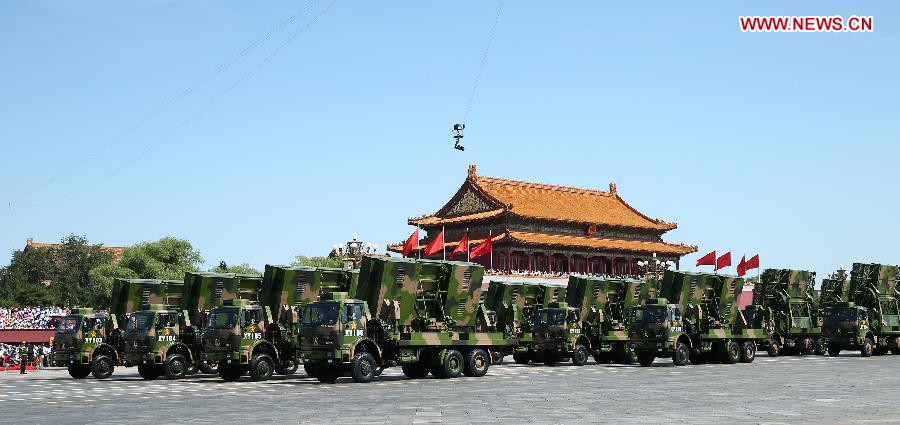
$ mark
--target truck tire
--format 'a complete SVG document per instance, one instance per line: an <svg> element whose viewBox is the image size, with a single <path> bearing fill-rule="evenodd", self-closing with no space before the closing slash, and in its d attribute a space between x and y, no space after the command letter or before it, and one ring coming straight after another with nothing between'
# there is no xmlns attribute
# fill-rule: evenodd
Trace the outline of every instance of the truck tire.
<svg viewBox="0 0 900 425"><path fill-rule="evenodd" d="M220 376L223 380L227 382L231 382L238 381L246 372L243 366L237 365L233 365L223 364L218 367L218 372Z"/></svg>
<svg viewBox="0 0 900 425"><path fill-rule="evenodd" d="M480 377L486 374L491 363L491 358L485 350L479 349L473 349L467 353L463 370L463 375L470 377Z"/></svg>
<svg viewBox="0 0 900 425"><path fill-rule="evenodd" d="M690 359L690 351L687 346L683 343L678 343L672 355L673 363L676 366L683 366L687 365Z"/></svg>
<svg viewBox="0 0 900 425"><path fill-rule="evenodd" d="M651 366L654 362L655 358L654 354L650 353L642 353L638 352L637 355L639 364L643 367L647 367Z"/></svg>
<svg viewBox="0 0 900 425"><path fill-rule="evenodd" d="M180 379L184 377L186 373L187 366L185 357L179 354L168 356L164 364L164 370L168 379Z"/></svg>
<svg viewBox="0 0 900 425"><path fill-rule="evenodd" d="M900 337L892 337L888 344L891 354L896 355L900 355Z"/></svg>
<svg viewBox="0 0 900 425"><path fill-rule="evenodd" d="M426 378L429 372L428 368L423 365L419 363L415 363L411 364L406 364L401 367L403 374L407 377L411 379L421 379Z"/></svg>
<svg viewBox="0 0 900 425"><path fill-rule="evenodd" d="M590 357L589 349L582 344L577 344L573 352L572 359L572 364L576 366L584 366L588 361Z"/></svg>
<svg viewBox="0 0 900 425"><path fill-rule="evenodd" d="M185 372L186 376L191 376L197 374L199 371L199 363L194 362L196 363L190 364L189 363L187 367Z"/></svg>
<svg viewBox="0 0 900 425"><path fill-rule="evenodd" d="M774 338L769 340L769 343L767 348L767 352L770 358L771 357L777 357L780 355L781 351L781 347L777 340L776 341Z"/></svg>
<svg viewBox="0 0 900 425"><path fill-rule="evenodd" d="M495 350L490 352L491 355L492 365L499 365L503 363L504 361L505 356L503 352L498 350Z"/></svg>
<svg viewBox="0 0 900 425"><path fill-rule="evenodd" d="M159 378L159 371L156 365L150 364L138 364L138 372L141 377L146 380L153 380Z"/></svg>
<svg viewBox="0 0 900 425"><path fill-rule="evenodd" d="M305 374L309 377L314 378L317 376L318 372L318 367L314 364L306 363L304 362L303 366Z"/></svg>
<svg viewBox="0 0 900 425"><path fill-rule="evenodd" d="M439 378L455 378L459 377L463 370L464 366L464 360L462 354L456 350L451 349L446 351L442 362L440 366L440 374Z"/></svg>
<svg viewBox="0 0 900 425"><path fill-rule="evenodd" d="M828 349L828 355L832 357L836 357L839 356L841 350L838 346L833 344L829 344Z"/></svg>
<svg viewBox="0 0 900 425"><path fill-rule="evenodd" d="M513 359L516 364L528 364L531 360L531 356L527 353L514 353L513 355Z"/></svg>
<svg viewBox="0 0 900 425"><path fill-rule="evenodd" d="M741 353L741 349L737 342L730 340L724 344L721 353L721 360L723 364L735 364L740 361Z"/></svg>
<svg viewBox="0 0 900 425"><path fill-rule="evenodd" d="M77 379L84 379L91 374L91 367L88 365L68 365L68 371L71 377Z"/></svg>
<svg viewBox="0 0 900 425"><path fill-rule="evenodd" d="M199 367L200 371L205 374L210 374L214 375L218 373L217 367L214 367L210 365L207 361L204 361L200 362Z"/></svg>
<svg viewBox="0 0 900 425"><path fill-rule="evenodd" d="M351 362L351 376L354 381L358 383L369 383L376 375L377 366L374 357L370 354L366 352L362 352L356 354Z"/></svg>
<svg viewBox="0 0 900 425"><path fill-rule="evenodd" d="M278 374L283 375L290 375L295 374L298 368L298 365L296 361L292 359L288 359L281 364L276 366L275 370Z"/></svg>
<svg viewBox="0 0 900 425"><path fill-rule="evenodd" d="M331 384L336 382L339 377L339 373L331 366L327 365L324 365L317 368L316 373L316 377L320 383L324 383Z"/></svg>
<svg viewBox="0 0 900 425"><path fill-rule="evenodd" d="M105 355L101 355L94 358L91 363L91 372L96 379L107 379L113 374L115 366L111 357Z"/></svg>
<svg viewBox="0 0 900 425"><path fill-rule="evenodd" d="M745 363L753 363L757 349L756 343L753 341L745 341L742 345L741 355L740 358L740 362Z"/></svg>
<svg viewBox="0 0 900 425"><path fill-rule="evenodd" d="M826 339L821 337L816 339L815 338L816 351L815 355L826 355L828 350L828 347Z"/></svg>
<svg viewBox="0 0 900 425"><path fill-rule="evenodd" d="M622 346L618 361L622 364L628 364L628 365L637 363L638 361L636 353L632 344L627 343Z"/></svg>
<svg viewBox="0 0 900 425"><path fill-rule="evenodd" d="M271 378L274 368L274 362L270 356L266 354L258 354L252 358L249 367L250 374L253 381L265 381Z"/></svg>
<svg viewBox="0 0 900 425"><path fill-rule="evenodd" d="M868 357L872 356L874 349L874 342L869 338L865 338L865 339L860 349L861 357Z"/></svg>

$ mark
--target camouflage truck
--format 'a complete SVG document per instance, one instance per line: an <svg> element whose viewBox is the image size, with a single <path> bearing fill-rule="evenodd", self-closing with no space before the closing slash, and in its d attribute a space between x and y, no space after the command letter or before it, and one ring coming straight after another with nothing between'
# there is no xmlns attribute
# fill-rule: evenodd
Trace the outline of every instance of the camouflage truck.
<svg viewBox="0 0 900 425"><path fill-rule="evenodd" d="M216 273L186 272L183 281L161 281L160 294L164 302L160 304L145 305L142 309L131 314L126 323L124 333L124 354L122 363L126 366L137 366L139 375L145 379L151 380L163 375L171 379L177 379L194 374L199 370L209 374L217 371L202 360L201 329L204 313L213 307L221 304L221 298L216 297L215 285Z"/></svg>
<svg viewBox="0 0 900 425"><path fill-rule="evenodd" d="M505 335L516 340L515 346L509 347L506 352L500 351L492 351L493 364L498 364L502 362L502 357L507 354L512 354L514 361L520 364L527 364L531 358L530 352L533 340L532 325L535 312L539 309L547 307L553 301L564 300L566 288L539 283L527 282L509 282L491 281L488 286L488 290L482 292L484 305L490 318Z"/></svg>
<svg viewBox="0 0 900 425"><path fill-rule="evenodd" d="M551 367L563 359L571 359L575 366L584 366L592 355L598 364L614 361L625 364L631 364L637 361L628 332L628 325L631 315L631 309L656 290L651 282L633 279L609 278L581 276L570 276L564 302L555 302L535 313L533 331L533 348L529 355L531 359L542 361Z"/></svg>
<svg viewBox="0 0 900 425"><path fill-rule="evenodd" d="M491 363L490 351L505 350L515 342L491 322L480 300L484 268L473 263L376 257L364 257L362 261L356 299L345 293L336 292L304 308L300 329L302 354L307 373L322 382L333 383L340 376L349 375L357 382L370 382L383 368L400 366L408 378L423 378L430 373L438 378L455 378L461 374L478 377L486 374Z"/></svg>
<svg viewBox="0 0 900 425"><path fill-rule="evenodd" d="M855 263L852 268L849 283L845 292L838 289L839 284L829 288L830 298L824 314L823 336L827 339L829 356L838 356L843 349L858 349L863 357L886 354L889 350L892 354L900 354L900 310L898 310L900 268L892 265ZM838 293L845 296L842 300Z"/></svg>
<svg viewBox="0 0 900 425"><path fill-rule="evenodd" d="M70 314L59 319L53 343L54 362L58 365L65 365L73 378L82 379L92 374L100 380L112 376L116 364L121 363L124 343L121 329L127 315L149 304L162 302L160 287L162 281L149 279L115 279L112 288L111 306L109 312L95 312L90 308L81 308L73 309Z"/></svg>
<svg viewBox="0 0 900 425"><path fill-rule="evenodd" d="M650 298L643 304L631 309L630 336L640 364L645 367L651 365L656 357L670 357L675 365L700 364L719 360L724 363L750 362L754 360L758 342L766 341L770 332L760 321L748 321L746 316L739 311L737 300L743 289L744 280L734 276L676 271L666 271L656 298Z"/></svg>
<svg viewBox="0 0 900 425"><path fill-rule="evenodd" d="M755 285L753 292L753 304L747 308L754 315L760 315L770 322L771 334L769 339L760 344L768 353L771 358L786 353L801 355L824 354L826 350L825 340L821 336L821 316L819 312L814 288L815 282L815 272L785 269L766 269L762 274L759 283Z"/></svg>
<svg viewBox="0 0 900 425"><path fill-rule="evenodd" d="M311 302L318 300L322 293L339 290L354 292L359 272L351 270L324 268L274 266L267 265L263 277L243 275L225 275L220 278L223 304L209 312L203 337L204 359L211 364L217 364L219 374L225 381L235 381L248 372L255 381L270 379L273 372L285 375L292 374L296 371L299 361L298 320L303 308Z"/></svg>

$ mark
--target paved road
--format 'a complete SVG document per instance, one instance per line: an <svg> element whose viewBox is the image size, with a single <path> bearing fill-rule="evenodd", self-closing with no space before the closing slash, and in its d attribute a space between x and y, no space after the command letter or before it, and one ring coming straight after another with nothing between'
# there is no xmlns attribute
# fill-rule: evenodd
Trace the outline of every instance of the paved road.
<svg viewBox="0 0 900 425"><path fill-rule="evenodd" d="M652 367L602 365L545 367L507 364L491 368L487 377L475 378L406 380L397 370L388 370L372 384L356 384L345 377L333 385L321 384L303 374L257 383L245 380L227 384L214 377L193 377L179 381L142 381L133 369L118 368L113 380L72 380L64 369L39 371L22 376L12 372L0 373L0 423L131 424L180 422L207 423L484 423L488 422L521 423L816 423L900 423L900 356L863 358L848 354L838 357L760 357L752 364L675 367L661 359Z"/></svg>

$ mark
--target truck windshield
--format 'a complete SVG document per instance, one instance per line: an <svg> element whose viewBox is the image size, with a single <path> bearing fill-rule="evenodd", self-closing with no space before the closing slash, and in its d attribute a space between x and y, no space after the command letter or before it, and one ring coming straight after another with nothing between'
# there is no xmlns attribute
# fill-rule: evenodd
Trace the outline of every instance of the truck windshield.
<svg viewBox="0 0 900 425"><path fill-rule="evenodd" d="M566 316L566 311L561 309L543 309L545 310L540 310L535 314L534 325L553 326L564 324Z"/></svg>
<svg viewBox="0 0 900 425"><path fill-rule="evenodd" d="M210 312L207 323L207 328L212 329L229 329L234 328L237 323L238 317L238 309L232 308L226 308L222 309L215 309Z"/></svg>
<svg viewBox="0 0 900 425"><path fill-rule="evenodd" d="M339 316L340 305L337 303L314 303L309 305L304 309L302 322L302 326L334 326Z"/></svg>
<svg viewBox="0 0 900 425"><path fill-rule="evenodd" d="M810 316L808 310L807 304L791 304L790 307L792 317L797 318L805 318Z"/></svg>
<svg viewBox="0 0 900 425"><path fill-rule="evenodd" d="M826 321L835 322L839 322L844 321L844 322L857 320L857 314L856 309L850 308L833 308L826 311Z"/></svg>
<svg viewBox="0 0 900 425"><path fill-rule="evenodd" d="M76 333L79 327L80 318L77 316L66 316L59 319L57 327L55 332L64 333Z"/></svg>
<svg viewBox="0 0 900 425"><path fill-rule="evenodd" d="M660 306L646 306L644 307L640 307L633 310L633 321L637 323L661 323L665 322L667 314L666 307Z"/></svg>
<svg viewBox="0 0 900 425"><path fill-rule="evenodd" d="M140 312L136 313L133 313L128 320L126 326L126 331L133 331L144 332L149 331L153 323L154 315L156 313L150 312Z"/></svg>

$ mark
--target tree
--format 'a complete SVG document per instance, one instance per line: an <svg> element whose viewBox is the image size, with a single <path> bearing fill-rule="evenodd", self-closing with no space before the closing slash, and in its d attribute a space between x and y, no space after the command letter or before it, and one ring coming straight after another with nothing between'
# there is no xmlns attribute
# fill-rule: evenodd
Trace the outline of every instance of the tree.
<svg viewBox="0 0 900 425"><path fill-rule="evenodd" d="M238 265L232 266L227 265L224 261L221 261L219 265L213 268L209 269L210 272L223 273L246 274L252 274L261 275L261 273L247 263L243 263Z"/></svg>
<svg viewBox="0 0 900 425"><path fill-rule="evenodd" d="M50 284L50 289L55 296L58 304L67 306L84 305L92 305L96 299L104 297L102 293L96 293L90 278L90 271L98 266L112 264L112 255L109 251L103 250L101 245L90 245L85 237L72 234L62 239L61 246L53 248L53 254L56 265L55 275Z"/></svg>
<svg viewBox="0 0 900 425"><path fill-rule="evenodd" d="M200 252L192 247L191 243L186 240L168 236L156 241L141 242L125 249L120 266L130 269L140 278L155 279L173 279L178 280L183 279L185 272L196 271L198 266L204 261Z"/></svg>
<svg viewBox="0 0 900 425"><path fill-rule="evenodd" d="M313 257L298 255L292 263L293 266L325 267L341 268L343 265L342 260L338 258L326 257Z"/></svg>

